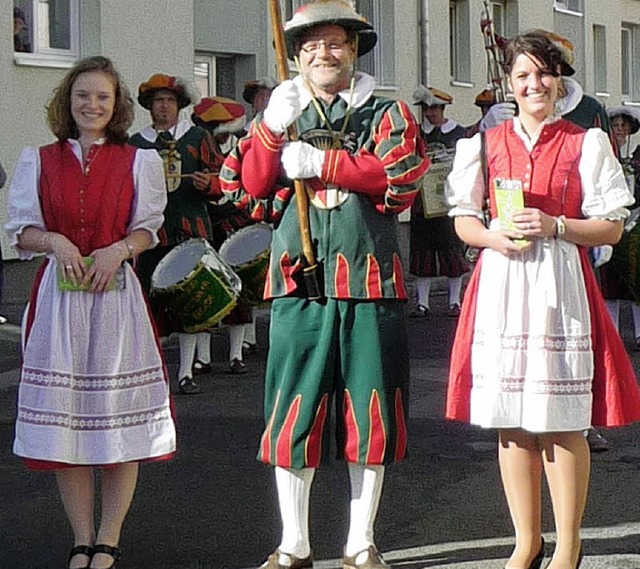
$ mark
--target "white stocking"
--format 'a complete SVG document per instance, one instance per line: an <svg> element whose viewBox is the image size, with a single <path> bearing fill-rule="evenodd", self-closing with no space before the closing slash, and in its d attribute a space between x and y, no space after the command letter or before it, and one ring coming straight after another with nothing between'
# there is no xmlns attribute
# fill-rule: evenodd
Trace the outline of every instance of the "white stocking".
<svg viewBox="0 0 640 569"><path fill-rule="evenodd" d="M281 542L279 549L284 552L294 555L299 558L307 558L310 554L310 547L308 521L310 491L315 472L315 468L293 469L287 469L280 467L275 467L275 476L283 529ZM280 564L288 561L287 556L281 556Z"/></svg>
<svg viewBox="0 0 640 569"><path fill-rule="evenodd" d="M242 344L244 336L244 324L235 324L229 326L229 342L230 346L229 361L233 361L234 359L243 360L242 349Z"/></svg>
<svg viewBox="0 0 640 569"><path fill-rule="evenodd" d="M350 463L348 465L351 484L350 525L347 543L345 547L345 555L353 556L374 544L374 525L380 500L385 470L385 466L372 466Z"/></svg>
<svg viewBox="0 0 640 569"><path fill-rule="evenodd" d="M639 339L640 335L640 307L637 303L633 302L631 304L633 320L634 330L634 337Z"/></svg>
<svg viewBox="0 0 640 569"><path fill-rule="evenodd" d="M430 288L432 279L429 277L419 277L416 279L417 297L417 303L429 309L429 300Z"/></svg>
<svg viewBox="0 0 640 569"><path fill-rule="evenodd" d="M244 341L254 345L256 344L256 309L252 307L251 311L252 317L252 322L244 325Z"/></svg>
<svg viewBox="0 0 640 569"><path fill-rule="evenodd" d="M449 305L460 305L460 298L462 283L462 277L457 277L455 278L449 278Z"/></svg>
<svg viewBox="0 0 640 569"><path fill-rule="evenodd" d="M605 300L605 303L610 315L613 322L617 330L619 329L619 322L620 300Z"/></svg>
<svg viewBox="0 0 640 569"><path fill-rule="evenodd" d="M181 379L185 377L192 377L192 368L195 355L196 343L197 339L195 334L178 334L179 342L180 364L178 374L178 379Z"/></svg>
<svg viewBox="0 0 640 569"><path fill-rule="evenodd" d="M197 346L196 352L198 361L204 364L209 364L211 361L211 338L210 333L206 332L196 334Z"/></svg>

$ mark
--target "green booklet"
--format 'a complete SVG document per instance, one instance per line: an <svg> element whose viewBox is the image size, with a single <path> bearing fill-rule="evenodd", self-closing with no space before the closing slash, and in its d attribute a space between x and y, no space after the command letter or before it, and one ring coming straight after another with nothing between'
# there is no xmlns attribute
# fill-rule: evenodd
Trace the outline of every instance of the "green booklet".
<svg viewBox="0 0 640 569"><path fill-rule="evenodd" d="M496 178L494 181L494 193L497 211L500 222L500 229L505 230L518 231L512 219L512 215L516 212L524 208L524 198L522 181L517 179L508 179ZM513 239L519 245L523 245L527 243L528 239Z"/></svg>
<svg viewBox="0 0 640 569"><path fill-rule="evenodd" d="M74 284L71 279L64 279L60 267L57 268L57 281L58 289L62 291L88 291L91 286L91 282ZM116 272L113 278L106 289L107 291L120 290L124 288L124 267L120 266ZM86 268L88 268L92 266L95 260L94 258L89 256L82 258Z"/></svg>

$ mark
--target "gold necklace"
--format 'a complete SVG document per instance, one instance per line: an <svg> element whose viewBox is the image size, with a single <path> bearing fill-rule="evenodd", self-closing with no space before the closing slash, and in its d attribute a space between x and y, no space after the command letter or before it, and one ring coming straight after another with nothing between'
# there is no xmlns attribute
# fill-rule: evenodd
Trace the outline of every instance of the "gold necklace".
<svg viewBox="0 0 640 569"><path fill-rule="evenodd" d="M84 163L83 170L85 175L89 174L92 164L102 149L105 143L100 144L92 143L87 153ZM94 149L95 147L98 147L94 150Z"/></svg>

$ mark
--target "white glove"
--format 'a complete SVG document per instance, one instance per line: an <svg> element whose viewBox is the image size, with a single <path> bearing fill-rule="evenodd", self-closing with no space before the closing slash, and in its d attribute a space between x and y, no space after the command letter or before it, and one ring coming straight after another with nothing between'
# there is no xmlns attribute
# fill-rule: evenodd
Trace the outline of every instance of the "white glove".
<svg viewBox="0 0 640 569"><path fill-rule="evenodd" d="M320 177L322 173L322 169L325 157L325 151L316 148L308 143L297 141L284 144L281 156L281 162L288 178L291 179L302 179Z"/></svg>
<svg viewBox="0 0 640 569"><path fill-rule="evenodd" d="M480 132L484 132L491 128L495 127L512 118L515 116L516 109L516 105L511 102L496 103L491 107L485 116L481 121L479 127Z"/></svg>
<svg viewBox="0 0 640 569"><path fill-rule="evenodd" d="M281 134L301 115L302 111L299 91L297 85L291 80L286 80L274 89L271 95L268 105L263 114L263 120L268 128L275 134Z"/></svg>
<svg viewBox="0 0 640 569"><path fill-rule="evenodd" d="M609 245L605 245L601 246L592 248L593 267L597 268L605 264L611 259L613 251L613 247Z"/></svg>

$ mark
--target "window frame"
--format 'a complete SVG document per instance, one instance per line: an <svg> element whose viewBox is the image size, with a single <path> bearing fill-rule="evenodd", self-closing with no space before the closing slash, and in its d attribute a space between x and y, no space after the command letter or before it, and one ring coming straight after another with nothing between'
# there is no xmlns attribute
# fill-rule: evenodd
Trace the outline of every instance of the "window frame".
<svg viewBox="0 0 640 569"><path fill-rule="evenodd" d="M449 67L452 83L455 85L472 85L471 60L471 53L470 49L471 41L470 2L467 0L450 0L449 5L450 48L449 61ZM461 29L460 23L464 24L464 29ZM462 8L466 14L459 9Z"/></svg>
<svg viewBox="0 0 640 569"><path fill-rule="evenodd" d="M69 49L47 47L39 45L38 32L40 25L39 5L48 4L48 0L28 0L21 5L30 4L30 10L26 10L27 19L29 20L30 32L29 36L32 48L32 52L13 52L15 64L20 65L44 67L70 68L80 59L80 40L81 4L80 0L67 0L69 4Z"/></svg>
<svg viewBox="0 0 640 569"><path fill-rule="evenodd" d="M578 15L582 16L584 12L584 0L554 0L554 10L574 15ZM578 5L577 9L569 5L574 2Z"/></svg>
<svg viewBox="0 0 640 569"><path fill-rule="evenodd" d="M600 24L593 24L592 29L593 38L594 84L596 94L600 96L609 96L607 65L607 27Z"/></svg>

